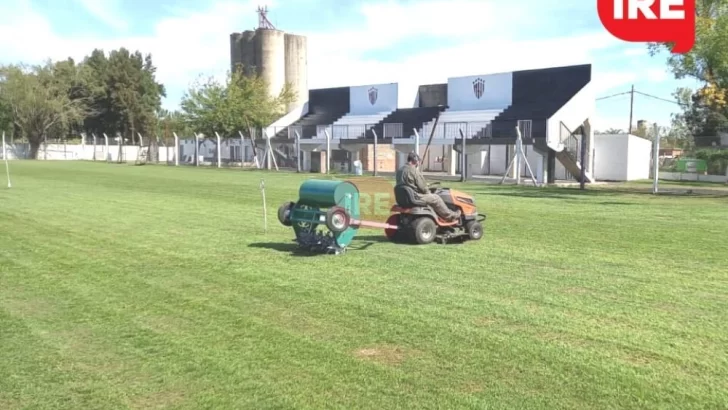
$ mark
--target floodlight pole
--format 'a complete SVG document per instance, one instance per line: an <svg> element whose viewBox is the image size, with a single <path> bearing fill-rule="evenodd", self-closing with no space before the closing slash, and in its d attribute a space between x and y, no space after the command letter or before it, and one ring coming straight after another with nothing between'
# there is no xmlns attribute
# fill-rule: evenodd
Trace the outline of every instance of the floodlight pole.
<svg viewBox="0 0 728 410"><path fill-rule="evenodd" d="M414 151L418 156L419 154L420 140L420 136L417 130L415 129L413 129L415 137L414 150Z"/></svg>

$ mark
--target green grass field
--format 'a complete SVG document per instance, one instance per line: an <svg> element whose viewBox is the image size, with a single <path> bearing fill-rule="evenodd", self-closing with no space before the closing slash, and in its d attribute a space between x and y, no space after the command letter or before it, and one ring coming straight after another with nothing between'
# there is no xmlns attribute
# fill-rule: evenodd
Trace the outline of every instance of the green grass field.
<svg viewBox="0 0 728 410"><path fill-rule="evenodd" d="M293 254L293 231L278 224L274 211L283 201L296 199L300 183L308 174L62 162L12 162L13 189L0 188L0 409L231 408L356 409L431 408L516 409L715 409L728 407L728 198L704 196L662 196L594 190L450 184L476 195L480 210L488 214L483 240L464 244L413 246L384 243L381 230L362 231L346 255L305 257ZM266 178L269 230L264 234L259 180Z"/></svg>

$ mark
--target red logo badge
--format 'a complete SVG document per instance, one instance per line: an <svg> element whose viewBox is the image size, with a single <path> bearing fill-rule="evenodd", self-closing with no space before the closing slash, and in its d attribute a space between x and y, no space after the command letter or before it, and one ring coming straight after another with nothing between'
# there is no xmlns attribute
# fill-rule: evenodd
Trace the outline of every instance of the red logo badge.
<svg viewBox="0 0 728 410"><path fill-rule="evenodd" d="M695 41L695 0L597 0L598 15L606 30L619 39L631 42L659 42L672 43L672 53L685 53L691 50Z"/></svg>

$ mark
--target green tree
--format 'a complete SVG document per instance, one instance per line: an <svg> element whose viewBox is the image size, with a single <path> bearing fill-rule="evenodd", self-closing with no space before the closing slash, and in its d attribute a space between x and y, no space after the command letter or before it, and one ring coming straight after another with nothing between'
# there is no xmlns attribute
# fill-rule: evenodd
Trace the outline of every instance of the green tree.
<svg viewBox="0 0 728 410"><path fill-rule="evenodd" d="M689 53L668 55L666 62L676 79L690 78L698 81L702 86L690 94L689 104L683 105L683 121L685 126L697 139L696 143L709 145L712 141L708 137L716 136L719 131L728 127L728 47L728 0L696 0L696 39L694 47ZM652 43L647 46L652 56L668 51L672 47L673 43ZM677 90L679 94L686 90ZM684 97L682 102L687 102Z"/></svg>
<svg viewBox="0 0 728 410"><path fill-rule="evenodd" d="M603 131L599 130L595 130L594 133L595 134L602 134L606 135L619 134L623 134L624 132L623 130L615 128L609 128Z"/></svg>
<svg viewBox="0 0 728 410"><path fill-rule="evenodd" d="M151 55L144 56L138 51L131 53L126 48L110 51L103 75L105 77L110 109L117 115L112 116L116 123L107 125L112 126L124 136L128 138L134 143L138 133L152 135L156 125L156 114L161 106L161 98L166 95L164 86L156 82L155 77L156 68L152 64Z"/></svg>
<svg viewBox="0 0 728 410"><path fill-rule="evenodd" d="M81 123L89 111L87 102L84 98L71 99L72 82L66 77L58 75L54 64L48 62L44 65L31 66L19 65L12 65L0 67L0 98L6 106L10 107L11 118L16 127L30 143L30 157L35 160L41 143L46 139L49 134L62 133Z"/></svg>
<svg viewBox="0 0 728 410"><path fill-rule="evenodd" d="M171 111L164 109L160 109L157 114L157 133L164 137L165 141L168 141L173 138L173 133L176 133L179 137L190 136L194 133L185 118L183 113L179 111Z"/></svg>
<svg viewBox="0 0 728 410"><path fill-rule="evenodd" d="M0 133L5 132L7 138L11 135L14 127L13 126L12 115L11 108L7 101L0 98ZM1 83L0 87L2 87Z"/></svg>
<svg viewBox="0 0 728 410"><path fill-rule="evenodd" d="M185 94L182 99L181 105L184 121L194 133L203 134L206 139L214 140L215 132L226 138L233 137L240 131L245 132L252 128L259 129L267 126L285 114L285 106L296 99L296 95L288 83L277 96L269 96L267 84L263 78L257 75L243 75L241 70L228 73L225 83L210 77L202 81L198 80Z"/></svg>
<svg viewBox="0 0 728 410"><path fill-rule="evenodd" d="M692 150L695 145L693 133L700 130L695 129L696 124L700 129L703 125L700 121L696 121L693 117L694 108L692 103L693 99L693 91L688 88L680 87L672 95L682 108L681 112L671 114L671 126L668 133L666 143L675 148L680 148L686 150Z"/></svg>

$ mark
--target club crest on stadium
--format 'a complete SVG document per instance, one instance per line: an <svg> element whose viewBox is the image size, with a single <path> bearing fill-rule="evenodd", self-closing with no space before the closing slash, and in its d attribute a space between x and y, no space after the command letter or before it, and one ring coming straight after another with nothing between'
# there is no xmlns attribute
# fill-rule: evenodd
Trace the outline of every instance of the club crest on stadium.
<svg viewBox="0 0 728 410"><path fill-rule="evenodd" d="M368 96L370 104L373 105L376 103L378 96L378 89L373 87L368 90Z"/></svg>
<svg viewBox="0 0 728 410"><path fill-rule="evenodd" d="M484 92L484 80L480 78L477 78L477 79L473 81L473 91L476 98L479 99L481 98Z"/></svg>

